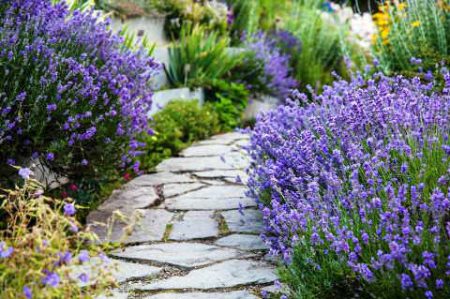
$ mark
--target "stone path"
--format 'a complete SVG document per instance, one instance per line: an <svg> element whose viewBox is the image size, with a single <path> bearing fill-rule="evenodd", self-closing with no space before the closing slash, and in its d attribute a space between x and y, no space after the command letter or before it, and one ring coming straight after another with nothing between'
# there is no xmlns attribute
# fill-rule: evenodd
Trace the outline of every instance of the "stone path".
<svg viewBox="0 0 450 299"><path fill-rule="evenodd" d="M182 152L180 157L168 159L157 166L157 173L140 176L113 193L111 197L96 210L89 215L88 222L92 229L98 233L102 240L119 241L125 230L129 236L125 243L125 248L111 252L111 258L118 261L116 276L121 286L113 292L113 298L186 299L249 299L260 298L261 290L273 288L273 283L276 278L273 265L266 256L266 247L260 239L258 235L262 228L260 215L253 200L245 196L245 188L242 182L246 180L244 169L248 163L241 150L248 142L247 136L239 133L227 133L198 143ZM107 234L105 227L98 224L104 222L118 209L122 214L131 218L137 213L141 216L137 226L131 227L118 220Z"/></svg>

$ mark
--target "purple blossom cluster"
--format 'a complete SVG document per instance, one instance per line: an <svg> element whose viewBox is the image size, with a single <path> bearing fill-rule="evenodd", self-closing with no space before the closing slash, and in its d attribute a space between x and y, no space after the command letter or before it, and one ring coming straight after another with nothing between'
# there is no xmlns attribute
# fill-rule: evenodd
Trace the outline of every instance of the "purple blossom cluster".
<svg viewBox="0 0 450 299"><path fill-rule="evenodd" d="M332 260L342 265L355 274L361 283L369 288L377 284L411 298L450 298L450 74L444 69L445 87L439 88L429 81L423 82L419 78L388 77L377 73L367 80L357 73L351 81L340 80L328 87L309 104L305 94L295 93L287 104L259 117L251 139L250 154L253 161L249 180L250 194L257 199L265 221L264 239L271 247L271 253L282 256L289 266L299 245L314 251L313 257L328 256L322 259L311 258L307 261L321 270L321 262ZM379 297L394 298L388 292Z"/></svg>
<svg viewBox="0 0 450 299"><path fill-rule="evenodd" d="M122 165L131 163L133 157L139 153L139 144L134 137L148 129L147 114L151 106L152 94L148 82L160 66L142 51L134 52L123 46L122 39L110 31L108 21L102 21L92 12L82 13L78 11L70 12L64 4L51 5L51 1L15 0L0 3L0 94L0 163L18 164L29 158L45 160L50 167L66 171L70 169L84 169L88 172L100 167L116 167L119 161Z"/></svg>
<svg viewBox="0 0 450 299"><path fill-rule="evenodd" d="M286 32L282 34L272 36L261 32L248 38L244 46L255 53L255 58L263 64L263 70L259 80L265 87L269 91L275 96L283 100L289 96L292 89L298 87L298 83L291 75L290 58L291 56L282 50L282 46L287 47L299 47L300 44L298 40L293 40L294 37Z"/></svg>

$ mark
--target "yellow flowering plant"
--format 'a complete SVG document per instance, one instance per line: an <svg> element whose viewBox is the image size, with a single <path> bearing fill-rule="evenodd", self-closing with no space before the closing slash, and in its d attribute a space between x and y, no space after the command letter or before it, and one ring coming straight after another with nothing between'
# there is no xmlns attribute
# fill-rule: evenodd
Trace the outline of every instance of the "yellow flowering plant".
<svg viewBox="0 0 450 299"><path fill-rule="evenodd" d="M413 70L416 71L418 63L424 71L435 68L436 63L443 61L448 61L450 48L450 28L449 15L446 7L448 0L437 1L431 0L405 0L403 1L386 1L379 5L378 12L373 15L374 21L378 29L378 33L373 38L373 48L375 56L378 58L385 71L390 72L402 72L407 73Z"/></svg>

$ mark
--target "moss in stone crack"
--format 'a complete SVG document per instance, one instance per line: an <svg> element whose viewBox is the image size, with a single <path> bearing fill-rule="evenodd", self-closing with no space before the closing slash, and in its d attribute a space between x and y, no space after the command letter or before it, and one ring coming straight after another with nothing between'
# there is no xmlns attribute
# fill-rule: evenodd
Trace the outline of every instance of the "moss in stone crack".
<svg viewBox="0 0 450 299"><path fill-rule="evenodd" d="M217 222L218 220L219 230L219 234L222 235L226 235L230 233L230 232L229 228L224 218L221 214L217 214L216 216Z"/></svg>
<svg viewBox="0 0 450 299"><path fill-rule="evenodd" d="M172 223L168 223L166 226L162 241L167 242L169 239L171 233L173 229L173 225Z"/></svg>

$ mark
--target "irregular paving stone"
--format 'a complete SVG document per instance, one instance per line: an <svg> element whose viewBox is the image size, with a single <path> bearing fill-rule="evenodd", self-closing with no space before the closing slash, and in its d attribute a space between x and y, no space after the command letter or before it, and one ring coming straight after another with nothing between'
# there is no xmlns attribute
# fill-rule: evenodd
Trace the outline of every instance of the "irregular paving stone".
<svg viewBox="0 0 450 299"><path fill-rule="evenodd" d="M265 263L256 261L246 260L231 260L199 269L193 270L185 276L173 277L163 280L157 281L147 284L137 285L135 289L144 290L169 290L192 289L202 289L225 288L257 284L262 284L271 282L276 280L277 278L272 267Z"/></svg>
<svg viewBox="0 0 450 299"><path fill-rule="evenodd" d="M204 293L200 292L186 293L162 293L145 298L150 299L257 299L257 297L248 291L233 291L231 292L226 292L222 293L214 292L210 292Z"/></svg>
<svg viewBox="0 0 450 299"><path fill-rule="evenodd" d="M122 189L113 192L113 193L105 202L101 204L97 211L109 212L110 216L114 210L119 210L126 215L130 215L134 210L138 209L145 208L154 204L159 198L155 191L154 187L143 187L133 188L129 186L127 187L124 186ZM87 221L90 222L92 217L88 216ZM108 213L104 213L102 214L107 215Z"/></svg>
<svg viewBox="0 0 450 299"><path fill-rule="evenodd" d="M193 183L191 184L168 184L164 185L163 189L163 193L165 197L166 198L176 196L187 192L196 190L204 186L204 184L198 183Z"/></svg>
<svg viewBox="0 0 450 299"><path fill-rule="evenodd" d="M214 217L214 211L189 211L184 214L183 219L173 224L173 228L169 238L172 240L184 240L204 238L214 237L218 236L219 232L218 224Z"/></svg>
<svg viewBox="0 0 450 299"><path fill-rule="evenodd" d="M160 268L148 265L132 263L118 260L114 260L114 263L117 264L117 270L114 274L114 276L119 283L129 280L139 278L152 276L156 275L163 270Z"/></svg>
<svg viewBox="0 0 450 299"><path fill-rule="evenodd" d="M249 139L249 137L248 135L237 132L231 132L229 133L221 134L213 136L211 139L214 140L229 140L233 141Z"/></svg>
<svg viewBox="0 0 450 299"><path fill-rule="evenodd" d="M187 157L196 157L213 156L217 156L222 155L228 153L232 151L232 148L228 146L219 144L214 144L210 145L198 146L193 146L186 149L181 152L180 156Z"/></svg>
<svg viewBox="0 0 450 299"><path fill-rule="evenodd" d="M216 246L198 243L181 243L166 243L147 245L143 245L127 247L122 251L116 251L112 253L113 256L132 259L151 261L162 264L167 264L184 267L194 267L207 265L216 262L239 257L250 256L249 254L233 249L217 247Z"/></svg>
<svg viewBox="0 0 450 299"><path fill-rule="evenodd" d="M100 275L104 275L103 271L109 271L117 282L120 283L124 282L128 280L156 275L162 271L163 269L147 265L138 264L117 260L111 259L105 264L102 259L98 257L93 257L87 262L81 265L73 266L70 270L70 277L75 280L83 273L88 274L90 281L85 283L79 282L82 287L94 283L96 278Z"/></svg>
<svg viewBox="0 0 450 299"><path fill-rule="evenodd" d="M239 211L235 210L227 211L221 213L223 216L227 224L230 231L233 232L240 232L257 233L263 231L262 217L259 211L255 210L247 210L249 209L243 211L243 216Z"/></svg>
<svg viewBox="0 0 450 299"><path fill-rule="evenodd" d="M137 210L137 212L142 214L142 217L134 228L132 233L125 241L125 243L130 243L154 241L158 241L162 240L167 225L173 217L173 213L159 209L154 209L152 210ZM120 221L116 221L113 226L111 234L108 238L107 234L107 230L105 226L95 225L91 225L92 230L98 235L101 241L108 241L115 242L120 241L124 233L124 228L128 225L125 223ZM99 222L105 223L105 221L101 221Z"/></svg>
<svg viewBox="0 0 450 299"><path fill-rule="evenodd" d="M165 204L168 209L183 210L216 210L237 209L240 205L244 207L257 206L253 199L244 196L246 188L242 186L232 185L219 185L217 186L211 186L173 198L166 200Z"/></svg>
<svg viewBox="0 0 450 299"><path fill-rule="evenodd" d="M233 247L242 250L266 250L267 246L264 243L259 236L255 235L239 234L234 234L221 238L214 243L221 246Z"/></svg>
<svg viewBox="0 0 450 299"><path fill-rule="evenodd" d="M240 170L213 170L209 171L205 171L192 173L197 177L203 179L211 179L218 178L216 179L227 178L234 178L234 179L238 176L245 176L246 174L244 171Z"/></svg>
<svg viewBox="0 0 450 299"><path fill-rule="evenodd" d="M165 160L156 167L157 171L182 172L193 172L197 171L218 170L240 169L244 169L248 166L248 162L241 153L233 152L222 156L204 157L200 159L197 157L173 158Z"/></svg>
<svg viewBox="0 0 450 299"><path fill-rule="evenodd" d="M158 172L160 173L149 174L140 176L127 183L127 186L136 186L134 187L143 186L152 186L165 184L178 183L193 183L197 181L186 174L176 174L168 172Z"/></svg>

